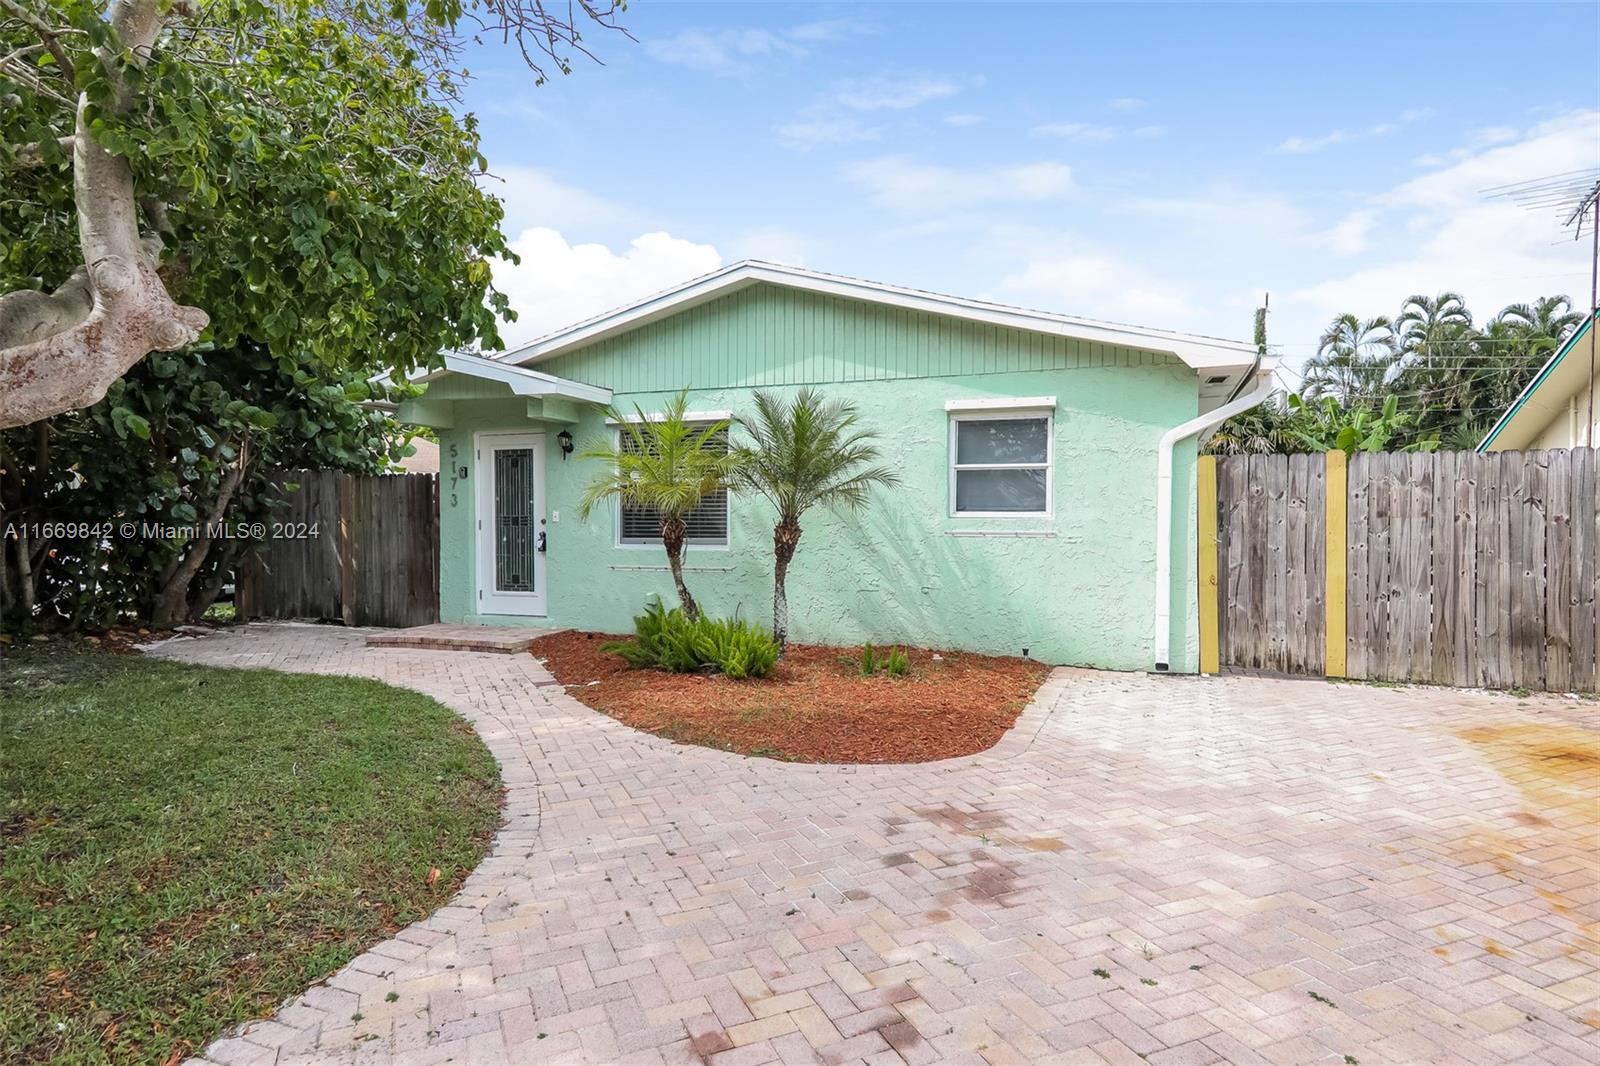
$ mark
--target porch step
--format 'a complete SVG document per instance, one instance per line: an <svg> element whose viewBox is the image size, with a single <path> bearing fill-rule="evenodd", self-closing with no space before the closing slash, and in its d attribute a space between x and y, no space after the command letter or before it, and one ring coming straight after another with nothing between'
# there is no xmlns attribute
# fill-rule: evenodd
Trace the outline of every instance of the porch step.
<svg viewBox="0 0 1600 1066"><path fill-rule="evenodd" d="M365 641L368 646L389 647L408 647L438 650L451 650L514 654L524 652L535 638L557 632L549 628L471 625L434 623L428 625L370 633Z"/></svg>

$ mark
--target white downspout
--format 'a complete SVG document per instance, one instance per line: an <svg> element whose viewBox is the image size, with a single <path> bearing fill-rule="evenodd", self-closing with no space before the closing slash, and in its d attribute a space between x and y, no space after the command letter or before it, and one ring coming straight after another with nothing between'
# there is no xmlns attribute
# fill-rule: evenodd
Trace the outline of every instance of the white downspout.
<svg viewBox="0 0 1600 1066"><path fill-rule="evenodd" d="M1255 389L1222 406L1175 427L1163 435L1158 446L1156 559L1156 600L1154 644L1156 670L1164 672L1169 669L1170 617L1173 522L1172 504L1173 452L1178 443L1265 401L1273 391L1272 374L1270 370L1257 372Z"/></svg>

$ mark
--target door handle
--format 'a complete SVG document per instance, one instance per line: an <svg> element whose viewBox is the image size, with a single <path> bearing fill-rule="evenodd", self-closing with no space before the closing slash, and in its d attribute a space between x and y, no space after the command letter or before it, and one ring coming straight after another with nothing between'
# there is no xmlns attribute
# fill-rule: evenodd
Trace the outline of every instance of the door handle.
<svg viewBox="0 0 1600 1066"><path fill-rule="evenodd" d="M546 552L547 533L540 530L537 540L537 551L541 553Z"/></svg>

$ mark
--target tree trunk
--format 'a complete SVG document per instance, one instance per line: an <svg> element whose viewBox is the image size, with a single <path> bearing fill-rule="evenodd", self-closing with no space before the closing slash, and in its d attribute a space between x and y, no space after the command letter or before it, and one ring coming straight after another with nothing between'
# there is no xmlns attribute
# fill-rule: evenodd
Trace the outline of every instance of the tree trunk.
<svg viewBox="0 0 1600 1066"><path fill-rule="evenodd" d="M127 159L107 152L94 137L88 115L89 97L80 93L73 139L74 194L83 264L51 295L24 289L0 297L0 429L30 424L55 414L92 405L103 397L108 387L150 351L181 348L195 340L210 320L201 309L175 304L157 274L155 261L163 245L158 233L141 237L132 169ZM115 0L108 17L122 47L142 66L165 21L156 0ZM114 84L112 110L123 113L135 102L135 89L103 48L95 52Z"/></svg>
<svg viewBox="0 0 1600 1066"><path fill-rule="evenodd" d="M668 558L670 571L683 612L689 620L694 621L700 617L700 610L684 581L682 560L686 536L686 526L681 518L674 517L662 519L662 539Z"/></svg>
<svg viewBox="0 0 1600 1066"><path fill-rule="evenodd" d="M16 545L20 614L24 622L31 620L35 609L35 599L31 560L30 543L24 524L19 523L17 529Z"/></svg>
<svg viewBox="0 0 1600 1066"><path fill-rule="evenodd" d="M774 546L775 568L773 623L773 635L781 651L786 648L788 624L788 604L786 590L787 571L797 549L802 530L797 521L790 519L780 522L774 529Z"/></svg>
<svg viewBox="0 0 1600 1066"><path fill-rule="evenodd" d="M236 465L228 471L221 484L206 524L190 544L180 563L171 569L155 598L152 609L152 622L155 627L167 628L189 620L189 585L207 557L213 541L209 528L224 520L228 506L244 475L249 462L248 441L241 441Z"/></svg>
<svg viewBox="0 0 1600 1066"><path fill-rule="evenodd" d="M231 538L226 543L223 556L216 567L191 600L189 606L189 617L194 620L201 619L216 601L238 561L243 541Z"/></svg>

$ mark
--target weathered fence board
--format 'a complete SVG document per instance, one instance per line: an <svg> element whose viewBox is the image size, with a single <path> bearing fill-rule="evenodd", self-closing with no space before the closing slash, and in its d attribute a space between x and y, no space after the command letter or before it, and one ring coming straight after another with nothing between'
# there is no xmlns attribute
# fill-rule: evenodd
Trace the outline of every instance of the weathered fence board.
<svg viewBox="0 0 1600 1066"><path fill-rule="evenodd" d="M1494 453L1358 454L1348 462L1345 496L1345 675L1356 678L1509 688L1600 691L1600 460L1592 450ZM1222 669L1319 674L1327 667L1325 457L1300 455L1220 458L1217 462L1218 566L1217 638Z"/></svg>
<svg viewBox="0 0 1600 1066"><path fill-rule="evenodd" d="M1323 553L1325 500L1321 456L1266 455L1219 462L1217 475L1219 588L1225 591L1218 610L1218 640L1223 663L1254 669L1284 672L1321 672L1325 655Z"/></svg>
<svg viewBox="0 0 1600 1066"><path fill-rule="evenodd" d="M337 619L354 626L411 626L437 621L439 540L437 476L429 474L356 476L330 471L292 471L284 477L299 487L289 494L280 522L293 531L315 529L316 536L272 538L244 567L239 584L239 612L246 617Z"/></svg>

